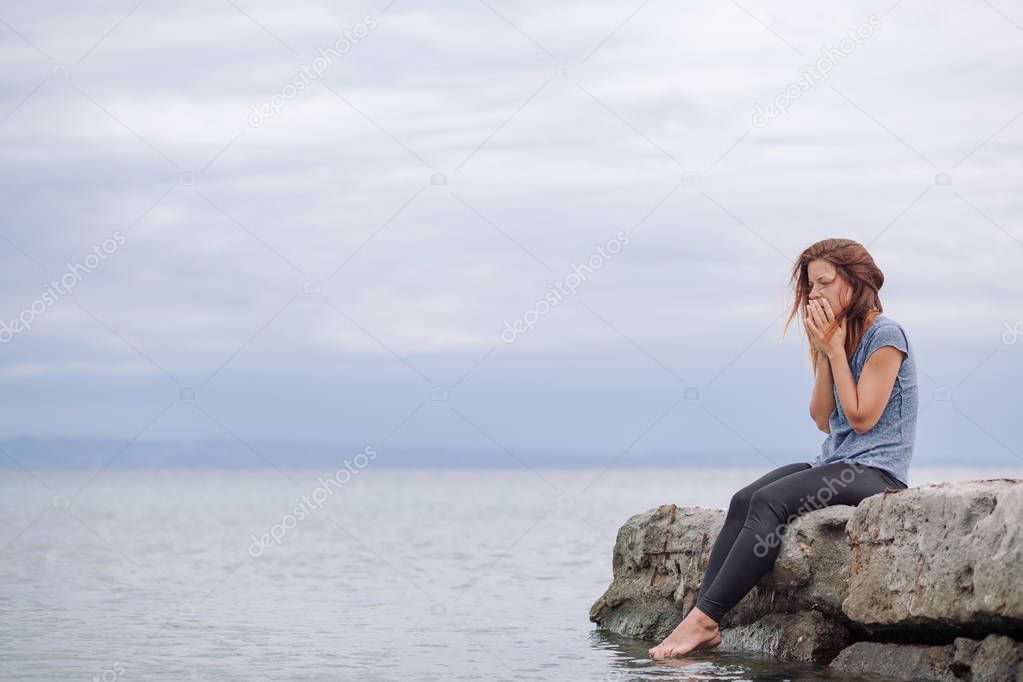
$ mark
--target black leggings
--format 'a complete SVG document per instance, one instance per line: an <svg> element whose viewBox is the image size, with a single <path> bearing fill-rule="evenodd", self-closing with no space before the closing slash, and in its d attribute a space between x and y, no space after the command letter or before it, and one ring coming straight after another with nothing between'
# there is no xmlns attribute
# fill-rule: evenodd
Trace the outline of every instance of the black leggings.
<svg viewBox="0 0 1023 682"><path fill-rule="evenodd" d="M833 505L856 505L865 498L888 489L905 489L904 485L884 470L850 461L842 461L815 467L807 463L789 464L773 470L737 492L732 497L724 525L713 546L708 565L695 606L719 624L724 615L747 594L772 567L777 557L787 524L803 513Z"/></svg>

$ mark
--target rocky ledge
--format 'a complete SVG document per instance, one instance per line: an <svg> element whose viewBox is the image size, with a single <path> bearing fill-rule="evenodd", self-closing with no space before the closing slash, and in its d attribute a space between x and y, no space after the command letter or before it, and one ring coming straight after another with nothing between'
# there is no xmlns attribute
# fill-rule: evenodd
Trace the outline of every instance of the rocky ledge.
<svg viewBox="0 0 1023 682"><path fill-rule="evenodd" d="M722 649L766 652L782 659L826 663L835 671L921 680L1023 680L1023 479L991 479L928 485L888 491L866 498L858 506L833 506L799 516L785 531L776 565L722 621ZM665 637L695 604L712 545L724 522L725 510L668 504L631 516L619 530L613 553L613 582L591 608L590 619L602 629L655 642Z"/></svg>

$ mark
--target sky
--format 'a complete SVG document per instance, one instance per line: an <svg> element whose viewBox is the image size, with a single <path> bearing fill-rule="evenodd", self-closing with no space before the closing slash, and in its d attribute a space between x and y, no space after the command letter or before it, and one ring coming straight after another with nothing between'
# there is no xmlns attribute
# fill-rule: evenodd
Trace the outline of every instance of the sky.
<svg viewBox="0 0 1023 682"><path fill-rule="evenodd" d="M480 461L508 462L523 453L630 459L653 451L677 457L678 464L708 464L728 452L755 466L813 457L824 438L807 414L812 380L799 319L781 334L792 297L787 277L798 252L819 239L842 236L862 242L886 275L880 295L887 315L902 324L917 354L921 397L915 461L1018 466L1023 456L1016 435L1023 364L1022 92L1023 11L1009 2L824 2L796 10L764 2L665 3L413 2L128 2L38 2L0 8L0 268L0 440L11 463L24 439L100 439L120 444L118 464L131 465L144 442L319 443L479 454Z"/></svg>

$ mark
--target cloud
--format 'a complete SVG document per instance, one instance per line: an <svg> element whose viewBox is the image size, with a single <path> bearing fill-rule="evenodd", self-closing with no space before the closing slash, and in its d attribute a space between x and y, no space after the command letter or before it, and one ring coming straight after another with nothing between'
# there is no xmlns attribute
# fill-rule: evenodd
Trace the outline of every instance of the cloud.
<svg viewBox="0 0 1023 682"><path fill-rule="evenodd" d="M327 4L178 3L26 6L5 11L0 29L0 142L4 150L0 259L9 279L0 296L2 319L12 319L71 261L118 228L129 236L124 249L24 336L3 347L2 373L27 391L40 375L75 384L75 401L44 391L63 406L57 423L23 410L0 426L4 433L121 433L123 420L90 398L97 373L130 392L131 381L198 385L220 366L218 399L231 403L263 372L289 372L308 379L340 373L370 387L382 371L417 371L458 378L499 342L504 320L518 317L599 243L626 229L635 242L522 340L480 364L475 407L497 411L507 386L528 381L538 401L582 390L579 375L558 372L567 354L605 379L608 395L676 382L657 364L706 381L747 347L764 364L799 361L800 331L777 345L791 262L802 248L823 237L848 236L867 244L887 274L883 300L940 368L964 343L978 359L994 348L1003 371L1020 363L998 345L1004 322L1018 319L1023 231L1018 220L1022 102L1012 79L1020 67L1019 29L985 5L939 8L900 3L889 9L862 3L790 14L763 3L663 6L438 3L426 9L399 1L340 10ZM874 14L882 26L764 127L753 125L754 108L780 95L811 62ZM257 128L250 125L251 106L269 100L330 44L370 14L379 25ZM604 446L577 426L604 412L585 400L543 423L507 435L540 448L549 442ZM274 409L303 409L300 395L284 407L259 406L239 418L248 428L274 430ZM798 385L781 398L801 420L808 386ZM761 369L732 367L750 384L768 381ZM662 408L640 400L629 425ZM395 397L383 379L370 391L377 402ZM999 394L998 377L972 376ZM654 371L633 383L638 363ZM443 431L422 436L443 446ZM302 293L312 279L321 293Z"/></svg>

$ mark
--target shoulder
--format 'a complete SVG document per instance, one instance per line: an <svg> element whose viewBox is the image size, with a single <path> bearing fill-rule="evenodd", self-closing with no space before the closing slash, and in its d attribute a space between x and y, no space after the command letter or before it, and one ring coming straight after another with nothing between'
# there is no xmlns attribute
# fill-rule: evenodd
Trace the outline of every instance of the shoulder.
<svg viewBox="0 0 1023 682"><path fill-rule="evenodd" d="M899 322L883 314L876 318L868 333L866 341L866 348L868 357L875 350L884 346L894 346L908 355L910 351L907 332Z"/></svg>

